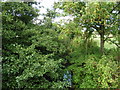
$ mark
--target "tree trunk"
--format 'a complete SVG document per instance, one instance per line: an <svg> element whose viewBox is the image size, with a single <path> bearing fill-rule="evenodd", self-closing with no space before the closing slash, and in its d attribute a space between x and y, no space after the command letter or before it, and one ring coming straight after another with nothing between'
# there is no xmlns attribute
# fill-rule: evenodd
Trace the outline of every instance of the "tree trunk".
<svg viewBox="0 0 120 90"><path fill-rule="evenodd" d="M104 38L104 34L101 34L100 37L100 51L102 55L104 52L104 41L105 43Z"/></svg>

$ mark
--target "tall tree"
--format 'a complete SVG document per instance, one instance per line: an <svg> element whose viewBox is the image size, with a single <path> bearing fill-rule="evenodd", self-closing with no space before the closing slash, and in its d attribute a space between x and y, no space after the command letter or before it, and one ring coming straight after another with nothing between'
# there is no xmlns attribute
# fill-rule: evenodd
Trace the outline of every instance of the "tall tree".
<svg viewBox="0 0 120 90"><path fill-rule="evenodd" d="M73 15L74 17L75 15L74 21L79 25L84 28L86 28L86 32L89 32L90 34L95 31L97 31L100 36L100 50L103 55L104 51L104 44L106 40L111 32L112 30L113 32L116 27L118 28L116 24L118 24L115 22L118 22L118 18L117 18L119 14L119 11L116 9L114 8L119 7L120 4L116 2L70 2L68 3L64 2L59 4L59 8L64 10L66 12Z"/></svg>
<svg viewBox="0 0 120 90"><path fill-rule="evenodd" d="M3 70L3 88L24 88L22 89L29 88L61 88L64 86L63 79L63 68L62 63L64 58L62 56L66 51L66 49L64 45L58 40L58 33L48 28L44 28L43 26L40 26L33 24L33 21L34 17L38 16L38 10L34 9L32 6L33 3L27 2L6 2L2 3L2 14L3 28L2 39L3 43L2 45L3 49L2 54L3 52L3 58L2 62Z"/></svg>
<svg viewBox="0 0 120 90"><path fill-rule="evenodd" d="M16 67L18 61L22 61L19 58L21 57L19 53L18 51L17 53L17 49L22 48L22 46L28 46L32 43L30 42L26 42L27 39L27 41L29 40L27 35L22 34L25 33L28 28L32 28L30 27L32 23L32 19L38 15L36 10L30 5L29 5L30 3L25 2L18 3L20 2L3 2L2 5L2 24L3 28L2 39L3 42L2 43L3 51L2 49L3 57L2 65L3 67L3 84L3 88L10 88L17 87L16 79L15 79L18 74L21 74L23 69L20 69L20 66ZM32 35L31 33L30 37ZM23 64L19 65L22 66L22 65Z"/></svg>

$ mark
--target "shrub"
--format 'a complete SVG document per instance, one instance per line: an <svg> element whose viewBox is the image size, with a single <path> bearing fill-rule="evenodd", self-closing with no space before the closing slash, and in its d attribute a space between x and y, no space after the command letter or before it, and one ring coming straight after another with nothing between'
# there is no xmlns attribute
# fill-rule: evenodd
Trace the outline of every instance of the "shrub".
<svg viewBox="0 0 120 90"><path fill-rule="evenodd" d="M79 66L76 64L73 65L68 68L71 69L73 73L73 82L75 87L78 88L117 88L118 86L118 64L115 60L114 62L114 58L111 56L102 56L100 59L98 58L94 55L90 55L88 58L88 59L85 60L85 63L83 67L83 65Z"/></svg>

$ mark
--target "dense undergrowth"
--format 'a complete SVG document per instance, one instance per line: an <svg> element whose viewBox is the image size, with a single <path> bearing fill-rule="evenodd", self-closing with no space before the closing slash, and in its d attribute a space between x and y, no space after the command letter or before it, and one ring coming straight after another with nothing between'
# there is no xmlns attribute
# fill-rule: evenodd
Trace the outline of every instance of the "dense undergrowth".
<svg viewBox="0 0 120 90"><path fill-rule="evenodd" d="M73 83L73 87L78 88L117 88L119 84L118 80L119 70L118 58L116 58L118 55L118 51L115 50L117 49L107 50L106 48L105 52L106 51L104 55L100 55L99 48L97 45L96 47L94 43L93 45L95 46L88 48L87 54L82 50L85 50L84 47L80 46L79 48L77 47L73 52L69 54L68 61L69 59L70 66L67 67L67 69L71 71L73 75L73 80L72 78Z"/></svg>
<svg viewBox="0 0 120 90"><path fill-rule="evenodd" d="M63 88L68 89L88 88L119 88L119 84L118 80L119 76L119 62L120 58L119 54L120 52L118 47L109 49L105 48L103 53L100 52L100 48L95 40L91 36L91 34L83 32L81 26L72 21L63 25L60 25L56 23L52 23L51 17L52 19L54 14L53 12L48 12L45 19L43 20L43 24L33 24L33 18L39 15L36 9L32 8L32 2L17 3L13 2L6 2L1 4L3 8L2 13L3 28L2 39L3 40L2 47L3 48L2 53L3 53L2 58L3 58L2 63L3 71L2 69L3 79L3 89L15 88L26 89L53 89ZM64 74L69 71L70 78ZM49 22L46 21L48 16ZM113 35L116 36L118 35Z"/></svg>

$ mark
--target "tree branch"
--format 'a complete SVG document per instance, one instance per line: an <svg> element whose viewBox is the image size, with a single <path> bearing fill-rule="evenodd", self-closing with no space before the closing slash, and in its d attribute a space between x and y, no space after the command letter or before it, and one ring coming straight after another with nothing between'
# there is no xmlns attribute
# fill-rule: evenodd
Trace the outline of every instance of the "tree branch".
<svg viewBox="0 0 120 90"><path fill-rule="evenodd" d="M113 8L110 12L111 14L113 10L114 11L118 6L119 4L120 6L120 2L118 2L118 4L114 7Z"/></svg>
<svg viewBox="0 0 120 90"><path fill-rule="evenodd" d="M120 47L120 45L119 44L114 42L115 41L109 40L111 42L117 46L119 49Z"/></svg>

